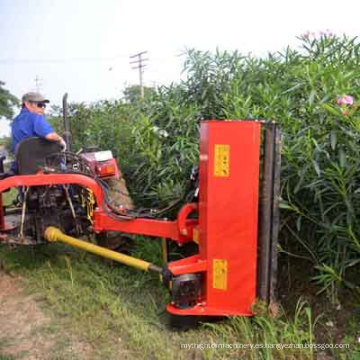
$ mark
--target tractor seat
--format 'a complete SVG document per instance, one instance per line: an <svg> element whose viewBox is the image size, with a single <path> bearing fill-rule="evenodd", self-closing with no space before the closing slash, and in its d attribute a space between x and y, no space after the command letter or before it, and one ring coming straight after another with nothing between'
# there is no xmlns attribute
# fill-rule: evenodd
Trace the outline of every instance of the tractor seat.
<svg viewBox="0 0 360 360"><path fill-rule="evenodd" d="M18 167L18 171L19 175L24 175L35 174L42 168L49 165L47 160L50 156L61 152L61 147L58 143L41 138L37 137L33 137L22 140L17 148L16 155L16 159ZM52 164L54 166L60 166L60 157L54 157Z"/></svg>

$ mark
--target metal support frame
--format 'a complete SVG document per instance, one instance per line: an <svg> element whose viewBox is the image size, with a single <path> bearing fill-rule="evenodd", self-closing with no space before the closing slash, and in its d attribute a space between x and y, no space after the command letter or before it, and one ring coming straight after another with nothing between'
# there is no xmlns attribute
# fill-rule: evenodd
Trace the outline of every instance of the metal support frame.
<svg viewBox="0 0 360 360"><path fill-rule="evenodd" d="M274 123L269 123L265 125L263 147L262 170L259 215L258 261L257 284L257 297L267 303L275 302L276 298L277 249L277 242L279 227L279 208L280 186L280 167L281 163L280 146L280 137L279 126Z"/></svg>

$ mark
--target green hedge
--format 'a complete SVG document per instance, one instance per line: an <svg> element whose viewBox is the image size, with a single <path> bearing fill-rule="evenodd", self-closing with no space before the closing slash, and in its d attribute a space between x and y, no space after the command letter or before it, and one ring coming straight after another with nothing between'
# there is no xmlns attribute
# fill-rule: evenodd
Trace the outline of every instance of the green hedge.
<svg viewBox="0 0 360 360"><path fill-rule="evenodd" d="M98 143L103 149L109 148L113 150L129 183L130 189L137 205L162 206L183 194L191 167L197 164L198 154L198 127L201 119L264 119L273 120L281 124L283 138L282 161L282 231L290 235L290 242L301 255L309 260L317 270L316 281L336 300L338 290L345 285L358 291L358 277L360 246L359 236L360 190L359 174L360 164L359 142L360 138L360 119L356 101L360 98L360 62L359 45L355 39L323 34L316 39L306 35L300 38L300 48L294 49L288 48L281 52L261 58L219 51L212 53L189 50L185 64L187 79L182 83L160 88L148 95L144 101L131 101L103 102L90 106L75 104L71 106L71 120L76 148L89 143ZM354 104L340 104L344 95L352 96Z"/></svg>

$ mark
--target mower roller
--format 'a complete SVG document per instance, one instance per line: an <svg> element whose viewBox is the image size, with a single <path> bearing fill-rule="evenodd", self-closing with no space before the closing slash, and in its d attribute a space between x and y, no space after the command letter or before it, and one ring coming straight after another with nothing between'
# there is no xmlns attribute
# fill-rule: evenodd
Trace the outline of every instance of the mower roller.
<svg viewBox="0 0 360 360"><path fill-rule="evenodd" d="M16 155L19 170L18 174L6 173L0 163L0 242L15 245L36 245L49 242L61 242L138 269L157 272L171 293L171 302L167 306L167 312L181 317L216 316L253 316L252 308L257 298L269 304L275 301L277 251L280 150L280 138L278 126L271 122L252 120L201 121L200 132L200 153L198 173L192 174L195 186L193 202L183 204L174 220L160 218L161 211L136 211L123 181L119 191L123 196L114 201L108 183L123 178L117 164L110 151L84 151L79 154L60 151L56 144L37 138L26 139L19 145ZM94 244L94 239L108 235L139 234L162 239L165 253L168 243L175 242L181 249L193 244L196 253L173 261L165 254L166 264L161 266ZM2 194L15 187L20 192L14 206L2 206ZM71 151L71 137L64 96L64 125L67 148Z"/></svg>

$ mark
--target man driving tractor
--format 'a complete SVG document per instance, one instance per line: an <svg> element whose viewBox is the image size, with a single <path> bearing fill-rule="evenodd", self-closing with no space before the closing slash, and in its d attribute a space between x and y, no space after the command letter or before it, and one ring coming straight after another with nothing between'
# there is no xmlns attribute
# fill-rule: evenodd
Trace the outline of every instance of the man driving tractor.
<svg viewBox="0 0 360 360"><path fill-rule="evenodd" d="M11 148L11 152L15 154L19 143L26 138L35 137L45 138L45 139L59 143L63 150L66 150L66 144L63 138L56 133L44 116L44 111L49 100L39 93L35 92L27 92L22 98L22 108L19 114L14 119L11 126L11 135L12 139ZM17 173L17 166L16 162L13 162L11 168L13 172Z"/></svg>

